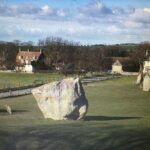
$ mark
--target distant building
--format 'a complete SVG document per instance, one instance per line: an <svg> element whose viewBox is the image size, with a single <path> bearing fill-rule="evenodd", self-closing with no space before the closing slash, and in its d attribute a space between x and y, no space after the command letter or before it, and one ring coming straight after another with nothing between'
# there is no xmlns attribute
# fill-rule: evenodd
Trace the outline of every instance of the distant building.
<svg viewBox="0 0 150 150"><path fill-rule="evenodd" d="M129 57L112 57L112 63L113 61L112 68L112 73L115 74L123 74L127 73L131 74L132 72L132 74L139 71L139 67L140 67L138 62L137 62Z"/></svg>
<svg viewBox="0 0 150 150"><path fill-rule="evenodd" d="M18 71L29 72L33 72L34 70L34 68L32 64L33 60L35 62L39 60L40 56L42 55L41 51L28 51L30 50L26 51L22 51L20 49L16 57L16 70Z"/></svg>
<svg viewBox="0 0 150 150"><path fill-rule="evenodd" d="M123 70L122 69L122 65L119 60L117 60L113 63L112 68L112 73L117 74L122 74Z"/></svg>
<svg viewBox="0 0 150 150"><path fill-rule="evenodd" d="M59 71L63 70L65 65L64 62L59 62L55 64L54 63L55 69L55 70Z"/></svg>

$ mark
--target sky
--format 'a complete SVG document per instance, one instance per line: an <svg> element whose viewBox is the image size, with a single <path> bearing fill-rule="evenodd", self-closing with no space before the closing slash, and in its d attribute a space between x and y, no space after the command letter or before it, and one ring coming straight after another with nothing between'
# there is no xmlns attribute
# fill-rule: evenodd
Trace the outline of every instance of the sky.
<svg viewBox="0 0 150 150"><path fill-rule="evenodd" d="M145 41L150 41L150 0L0 0L0 41L14 41L12 40L31 41L37 43L39 39L43 39L50 36L60 37L66 40L77 42L81 44L109 44L132 43L137 43Z"/></svg>

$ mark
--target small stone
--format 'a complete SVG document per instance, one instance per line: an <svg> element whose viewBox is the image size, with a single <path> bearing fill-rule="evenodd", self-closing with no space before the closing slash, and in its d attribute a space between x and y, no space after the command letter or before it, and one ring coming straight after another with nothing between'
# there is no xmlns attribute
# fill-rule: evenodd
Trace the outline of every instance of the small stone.
<svg viewBox="0 0 150 150"><path fill-rule="evenodd" d="M8 105L4 105L6 109L6 110L11 116L12 112L11 107Z"/></svg>

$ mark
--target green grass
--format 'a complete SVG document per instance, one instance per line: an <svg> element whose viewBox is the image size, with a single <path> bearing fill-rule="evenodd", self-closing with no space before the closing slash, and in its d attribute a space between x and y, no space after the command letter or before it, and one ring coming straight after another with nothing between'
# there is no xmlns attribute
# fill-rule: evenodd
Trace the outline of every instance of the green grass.
<svg viewBox="0 0 150 150"><path fill-rule="evenodd" d="M150 93L142 91L139 87L134 84L136 78L132 77L123 77L123 78L99 82L84 87L87 97L89 101L89 109L87 114L85 120L79 121L54 121L50 119L44 119L32 95L25 96L14 98L8 99L4 99L0 100L0 149L10 149L12 150L17 149L21 150L25 149L34 150L55 150L79 150L77 149L86 150L150 150ZM12 107L14 112L13 115L8 115L3 109L3 104L8 104Z"/></svg>
<svg viewBox="0 0 150 150"><path fill-rule="evenodd" d="M40 81L49 82L60 79L64 77L62 74L54 73L37 73L33 74L21 73L0 73L0 89L11 87L15 87L28 85L33 84L33 82L37 80Z"/></svg>

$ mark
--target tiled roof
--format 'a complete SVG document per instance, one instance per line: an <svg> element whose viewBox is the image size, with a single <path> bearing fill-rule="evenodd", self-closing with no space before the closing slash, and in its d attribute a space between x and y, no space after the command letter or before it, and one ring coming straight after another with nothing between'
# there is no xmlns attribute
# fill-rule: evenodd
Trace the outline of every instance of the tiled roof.
<svg viewBox="0 0 150 150"><path fill-rule="evenodd" d="M26 63L30 63L34 60L38 60L41 54L41 52L39 51L19 51L16 57L16 64L19 65L25 65Z"/></svg>
<svg viewBox="0 0 150 150"><path fill-rule="evenodd" d="M24 60L27 56L28 58L29 59L35 57L39 58L38 57L40 56L41 52L39 51L19 51L17 55L17 57L20 56L22 56Z"/></svg>
<svg viewBox="0 0 150 150"><path fill-rule="evenodd" d="M122 66L122 65L119 60L116 60L113 65L114 66Z"/></svg>

